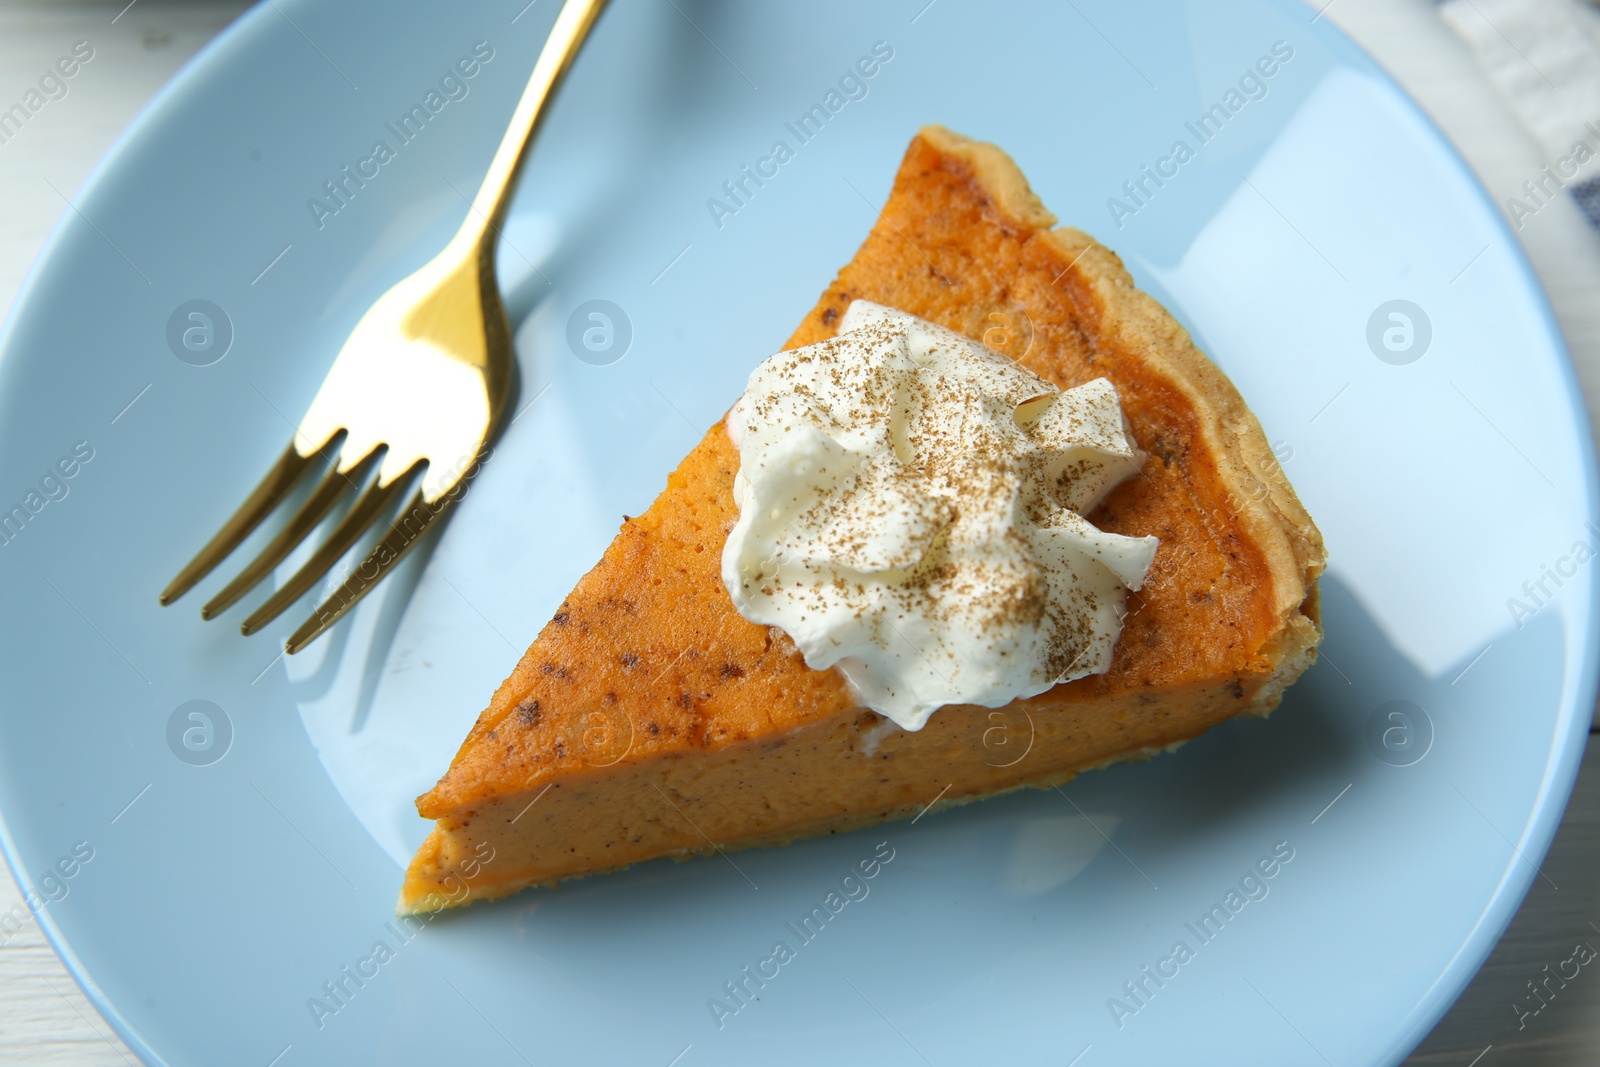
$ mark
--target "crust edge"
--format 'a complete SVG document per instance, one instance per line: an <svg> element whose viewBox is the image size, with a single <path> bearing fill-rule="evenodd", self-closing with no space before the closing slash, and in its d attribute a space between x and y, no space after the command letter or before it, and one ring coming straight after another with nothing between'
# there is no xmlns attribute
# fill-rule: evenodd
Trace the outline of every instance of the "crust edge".
<svg viewBox="0 0 1600 1067"><path fill-rule="evenodd" d="M1053 228L1057 218L1045 208L1016 163L1000 148L930 124L918 134L942 152L962 160L1003 212L1034 228L1066 258L1094 296L1103 332L1118 339L1126 350L1135 353L1190 400L1199 416L1203 438L1217 460L1219 477L1240 520L1261 549L1270 575L1278 638L1262 651L1276 662L1275 678L1257 695L1260 714L1276 706L1284 689L1312 663L1322 632L1315 608L1315 583L1325 567L1326 552L1321 533L1295 493L1270 446L1261 425L1227 375L1197 348L1187 330L1154 298L1138 289L1118 256L1088 234L1071 227Z"/></svg>

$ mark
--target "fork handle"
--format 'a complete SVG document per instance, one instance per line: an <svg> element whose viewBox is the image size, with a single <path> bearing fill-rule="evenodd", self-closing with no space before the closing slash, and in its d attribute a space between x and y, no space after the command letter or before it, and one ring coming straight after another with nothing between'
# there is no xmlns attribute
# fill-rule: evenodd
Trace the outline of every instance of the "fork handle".
<svg viewBox="0 0 1600 1067"><path fill-rule="evenodd" d="M540 53L528 83L471 206L471 210L452 242L476 246L492 233L497 239L519 174L540 121L563 76L570 67L607 0L566 0Z"/></svg>

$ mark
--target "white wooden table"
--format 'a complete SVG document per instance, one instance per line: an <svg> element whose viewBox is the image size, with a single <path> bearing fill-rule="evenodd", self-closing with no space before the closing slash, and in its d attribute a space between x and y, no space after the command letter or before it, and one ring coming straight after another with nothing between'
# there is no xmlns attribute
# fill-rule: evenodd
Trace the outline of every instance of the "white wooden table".
<svg viewBox="0 0 1600 1067"><path fill-rule="evenodd" d="M139 1L125 9L126 0L0 1L0 100L21 94L47 66L79 39L91 42L96 57L71 83L67 97L53 102L0 150L0 316L5 313L52 225L98 159L154 92L203 44L248 5L239 0ZM1540 879L1482 973L1407 1063L1441 1067L1600 1064L1600 980L1576 980L1521 1030L1510 1004L1526 992L1524 984L1569 955L1576 940L1600 937L1600 862L1600 763L1588 761L1544 871L1559 890ZM1356 38L1407 87L1452 138L1498 200L1513 195L1541 166L1537 151L1455 38L1437 20L1430 0L1334 0L1324 14ZM137 1064L81 994L34 925L0 942L0 1064L57 1065ZM1600 411L1600 239L1564 200L1538 213L1519 234L1546 286L1567 337L1591 411ZM13 880L0 875L0 914L21 900Z"/></svg>

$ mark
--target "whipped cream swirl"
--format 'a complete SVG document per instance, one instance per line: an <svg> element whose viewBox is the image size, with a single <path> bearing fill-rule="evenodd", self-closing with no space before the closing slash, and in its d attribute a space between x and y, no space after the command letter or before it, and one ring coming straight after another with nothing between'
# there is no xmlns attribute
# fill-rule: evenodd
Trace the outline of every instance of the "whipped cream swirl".
<svg viewBox="0 0 1600 1067"><path fill-rule="evenodd" d="M740 515L722 554L722 578L740 615L787 632L813 669L840 668L862 703L911 731L947 703L998 707L1065 681L1109 670L1127 589L1140 589L1159 539L1103 533L1084 518L1114 486L1136 473L1145 456L1133 445L1113 385L1102 377L1066 392L963 335L897 310L857 299L846 311L837 337L772 356L757 367L726 423L742 462L733 487Z"/></svg>

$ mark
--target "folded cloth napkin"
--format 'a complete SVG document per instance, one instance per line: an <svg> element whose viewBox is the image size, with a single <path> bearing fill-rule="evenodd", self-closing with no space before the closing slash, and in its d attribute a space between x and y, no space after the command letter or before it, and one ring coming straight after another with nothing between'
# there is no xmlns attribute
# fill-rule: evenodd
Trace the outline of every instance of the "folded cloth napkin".
<svg viewBox="0 0 1600 1067"><path fill-rule="evenodd" d="M1504 207L1517 228L1565 192L1574 200L1593 226L1600 230L1600 47L1593 15L1570 0L1439 0L1438 13L1468 45L1492 81L1542 149L1546 162L1539 174L1523 183L1519 195L1508 197Z"/></svg>

